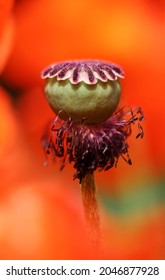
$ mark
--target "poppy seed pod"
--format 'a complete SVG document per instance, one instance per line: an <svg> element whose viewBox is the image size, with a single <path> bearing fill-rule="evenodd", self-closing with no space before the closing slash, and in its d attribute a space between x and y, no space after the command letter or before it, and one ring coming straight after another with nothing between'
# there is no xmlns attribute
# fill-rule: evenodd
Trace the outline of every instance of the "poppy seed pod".
<svg viewBox="0 0 165 280"><path fill-rule="evenodd" d="M51 154L55 157L62 158L61 170L67 162L72 163L76 171L74 178L79 178L80 184L87 174L92 174L96 170L107 170L117 165L119 157L122 157L128 164L132 164L131 160L128 153L128 146L127 139L131 133L131 125L137 123L139 131L137 137L143 137L143 129L140 123L143 119L143 114L140 108L133 110L131 108L127 111L123 108L115 112L117 106L120 98L120 84L119 79L124 77L123 71L116 64L95 61L82 61L58 63L50 66L42 72L42 78L46 79L45 91L48 102L57 116L51 124L51 129L46 131L43 135L42 140L42 145L46 155Z"/></svg>
<svg viewBox="0 0 165 280"><path fill-rule="evenodd" d="M48 103L56 114L60 112L60 118L65 120L70 116L76 123L80 123L83 119L88 124L97 124L105 121L113 114L117 107L120 99L121 88L119 78L123 78L124 76L122 69L115 64L96 61L75 61L69 62L53 64L43 71L42 78L46 79L45 92Z"/></svg>

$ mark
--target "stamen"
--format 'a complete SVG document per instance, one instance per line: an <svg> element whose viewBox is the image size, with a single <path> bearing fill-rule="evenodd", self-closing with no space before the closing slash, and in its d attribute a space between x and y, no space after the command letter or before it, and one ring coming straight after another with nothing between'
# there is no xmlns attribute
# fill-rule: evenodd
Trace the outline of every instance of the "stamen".
<svg viewBox="0 0 165 280"><path fill-rule="evenodd" d="M144 134L143 129L140 123L142 114L141 110L139 108L135 111L130 110L125 112L124 109L120 110L104 123L97 125L88 127L84 124L76 124L70 116L65 122L59 121L57 116L53 124L49 140L47 133L42 141L43 147L49 154L53 154L58 157L63 158L61 170L62 170L67 162L72 163L77 172L74 175L74 179L78 178L81 182L86 174L92 174L97 169L106 171L113 167L116 167L120 156L131 166L132 162L129 156L128 149L127 139L131 132L131 125L136 123L139 130L139 132L135 138L143 137Z"/></svg>

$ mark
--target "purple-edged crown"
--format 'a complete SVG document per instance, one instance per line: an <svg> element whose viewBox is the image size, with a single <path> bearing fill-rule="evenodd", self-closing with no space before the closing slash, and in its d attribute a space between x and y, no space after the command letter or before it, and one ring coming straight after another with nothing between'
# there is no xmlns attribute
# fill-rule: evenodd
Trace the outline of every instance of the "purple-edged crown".
<svg viewBox="0 0 165 280"><path fill-rule="evenodd" d="M72 84L77 84L80 82L84 82L87 84L96 84L99 79L103 82L107 82L109 80L117 80L117 78L124 78L124 74L123 70L119 66L115 64L102 61L94 60L81 60L79 61L70 61L53 64L49 66L42 72L41 76L43 79L48 78L52 78L57 77L57 81L69 79Z"/></svg>

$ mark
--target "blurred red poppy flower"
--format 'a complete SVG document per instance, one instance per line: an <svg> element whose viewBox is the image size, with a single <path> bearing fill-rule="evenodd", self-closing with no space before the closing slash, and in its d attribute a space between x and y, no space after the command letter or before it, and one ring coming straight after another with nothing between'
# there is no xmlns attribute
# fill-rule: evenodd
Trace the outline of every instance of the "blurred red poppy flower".
<svg viewBox="0 0 165 280"><path fill-rule="evenodd" d="M11 11L13 6L14 0L4 1L6 0L0 0L0 19L1 17L0 26L0 75L8 59L11 52L12 46L13 48L14 30L14 20Z"/></svg>
<svg viewBox="0 0 165 280"><path fill-rule="evenodd" d="M43 258L53 259L60 258L64 259L85 258L94 257L88 249L88 243L82 214L81 206L78 202L77 191L73 188L69 190L65 181L60 180L55 176L46 173L42 175L44 168L42 164L38 165L35 160L24 137L11 101L4 90L0 89L0 128L0 155L1 159L0 164L0 175L1 179L0 186L0 245L1 249L0 254L0 259L38 259Z"/></svg>
<svg viewBox="0 0 165 280"><path fill-rule="evenodd" d="M43 91L43 84L40 78L40 72L47 65L61 60L90 58L101 59L114 62L122 66L125 72L125 79L122 83L122 98L120 106L142 106L145 116L144 128L145 134L144 140L137 142L134 138L137 131L133 129L132 136L129 140L130 154L133 164L130 168L124 162L120 161L117 169L113 169L105 175L96 173L96 178L99 191L98 195L103 219L103 234L106 251L106 258L123 258L160 259L164 257L163 249L164 239L163 214L164 208L163 204L162 177L164 173L165 155L164 143L165 137L163 126L165 120L164 107L164 88L163 81L165 73L164 67L165 59L165 22L163 16L165 12L164 2L148 0L132 1L83 0L59 1L48 0L24 1L0 0L0 62L1 82L8 90L0 89L0 153L1 157L0 168L1 183L0 232L0 258L95 258L88 249L88 243L84 234L85 229L76 181L72 182L73 171L71 166L67 166L62 175L58 170L59 164L43 168L44 156L40 142L42 134L47 124L54 116L46 102ZM137 212L132 210L137 206Z"/></svg>

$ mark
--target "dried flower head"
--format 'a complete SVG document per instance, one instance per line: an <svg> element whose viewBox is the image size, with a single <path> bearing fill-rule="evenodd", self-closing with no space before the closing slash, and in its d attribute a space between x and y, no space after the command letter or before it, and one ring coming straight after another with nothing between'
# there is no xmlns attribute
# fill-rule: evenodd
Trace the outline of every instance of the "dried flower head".
<svg viewBox="0 0 165 280"><path fill-rule="evenodd" d="M120 97L120 91L121 91L119 79L124 77L123 71L115 64L96 61L74 61L72 62L60 63L49 66L42 74L42 78L47 78L45 89L46 97L50 105L57 115L54 121L51 125L51 131L45 133L42 140L42 144L46 154L50 153L55 157L62 158L62 169L67 162L73 163L76 172L73 178L77 178L81 181L88 174L92 174L97 169L106 171L116 165L120 156L129 164L132 164L128 152L127 138L131 133L131 125L137 123L139 131L137 136L142 138L144 133L140 123L143 119L143 115L140 108L134 111L130 109L127 111L123 109L114 114L114 112L117 107Z"/></svg>
<svg viewBox="0 0 165 280"><path fill-rule="evenodd" d="M98 61L85 61L76 61L53 64L43 71L42 78L46 80L45 93L49 104L56 114L62 110L66 113L59 114L61 118L66 120L70 116L75 122L80 123L84 118L86 123L93 124L100 123L108 119L116 109L120 99L120 94L121 90L119 78L123 78L124 76L122 69L115 64Z"/></svg>

